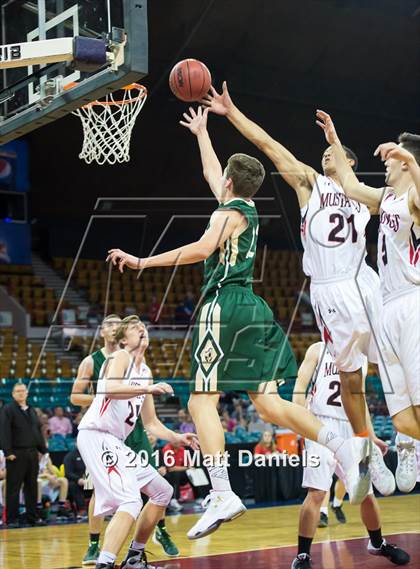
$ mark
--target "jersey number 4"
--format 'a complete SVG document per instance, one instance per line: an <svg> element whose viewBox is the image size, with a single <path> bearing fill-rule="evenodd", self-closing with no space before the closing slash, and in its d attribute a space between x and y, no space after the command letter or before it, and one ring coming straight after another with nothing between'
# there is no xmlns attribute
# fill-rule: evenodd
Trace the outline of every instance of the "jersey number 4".
<svg viewBox="0 0 420 569"><path fill-rule="evenodd" d="M129 410L129 414L125 421L128 425L132 427L137 419L139 415L141 406L139 405L133 405L131 401L128 402Z"/></svg>
<svg viewBox="0 0 420 569"><path fill-rule="evenodd" d="M346 220L349 226L348 232L351 226L351 235L352 243L357 242L357 232L355 227L354 218L354 214L352 214L347 218L341 214L335 213L330 215L329 221L335 225L331 231L328 238L329 242L343 243L346 241L348 234L344 236L339 234L344 230Z"/></svg>
<svg viewBox="0 0 420 569"><path fill-rule="evenodd" d="M329 385L329 389L333 391L331 395L329 397L327 401L327 405L341 407L342 405L340 401L337 401L341 394L341 385L339 381L331 381Z"/></svg>

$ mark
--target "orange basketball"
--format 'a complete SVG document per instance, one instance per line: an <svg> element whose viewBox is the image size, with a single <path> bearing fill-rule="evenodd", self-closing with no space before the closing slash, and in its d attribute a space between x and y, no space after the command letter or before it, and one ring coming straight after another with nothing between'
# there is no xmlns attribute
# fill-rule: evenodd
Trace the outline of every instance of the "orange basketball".
<svg viewBox="0 0 420 569"><path fill-rule="evenodd" d="M171 90L176 97L181 100L187 102L197 101L206 95L209 90L212 81L210 71L204 63L195 59L186 59L177 63L173 68L169 77L169 85Z"/></svg>

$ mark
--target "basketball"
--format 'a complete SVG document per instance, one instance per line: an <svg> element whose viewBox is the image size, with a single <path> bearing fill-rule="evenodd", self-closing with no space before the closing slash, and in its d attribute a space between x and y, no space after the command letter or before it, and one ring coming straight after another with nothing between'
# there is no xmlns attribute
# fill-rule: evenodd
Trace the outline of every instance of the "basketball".
<svg viewBox="0 0 420 569"><path fill-rule="evenodd" d="M204 63L195 59L186 59L177 63L173 68L169 77L169 86L174 95L179 99L186 102L190 102L197 101L204 97L209 90L212 81L210 71Z"/></svg>

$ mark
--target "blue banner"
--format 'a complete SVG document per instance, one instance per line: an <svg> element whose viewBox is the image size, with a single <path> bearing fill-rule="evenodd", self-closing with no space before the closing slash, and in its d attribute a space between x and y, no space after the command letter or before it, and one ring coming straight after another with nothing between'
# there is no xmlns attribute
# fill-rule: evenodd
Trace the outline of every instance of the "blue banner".
<svg viewBox="0 0 420 569"><path fill-rule="evenodd" d="M28 147L26 142L22 140L15 140L0 147L0 190L7 191L27 192L29 188L28 159Z"/></svg>
<svg viewBox="0 0 420 569"><path fill-rule="evenodd" d="M27 224L7 223L0 221L0 264L31 264L31 226Z"/></svg>

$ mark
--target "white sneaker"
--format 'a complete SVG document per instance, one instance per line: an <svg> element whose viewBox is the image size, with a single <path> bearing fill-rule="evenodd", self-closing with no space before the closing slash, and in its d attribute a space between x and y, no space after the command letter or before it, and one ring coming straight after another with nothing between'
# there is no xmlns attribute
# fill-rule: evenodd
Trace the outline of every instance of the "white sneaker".
<svg viewBox="0 0 420 569"><path fill-rule="evenodd" d="M396 485L394 476L390 469L386 466L382 453L377 445L373 443L372 446L372 452L369 467L372 483L378 491L384 496L388 496L394 493L396 488Z"/></svg>
<svg viewBox="0 0 420 569"><path fill-rule="evenodd" d="M190 540L202 538L216 531L221 524L227 522L231 521L244 514L246 509L238 496L232 491L227 491L221 492L211 491L202 504L203 508L207 508L205 512L194 526L188 531L187 536Z"/></svg>
<svg viewBox="0 0 420 569"><path fill-rule="evenodd" d="M346 476L346 484L349 495L349 500L351 504L360 504L368 494L371 482L369 467L372 443L369 438L354 437L347 439L338 450L335 455L343 470Z"/></svg>
<svg viewBox="0 0 420 569"><path fill-rule="evenodd" d="M416 452L414 442L401 442L397 444L398 464L396 471L396 481L398 488L401 492L410 492L415 488L417 477L417 467Z"/></svg>
<svg viewBox="0 0 420 569"><path fill-rule="evenodd" d="M174 511L180 511L184 508L183 507L177 500L173 498L170 502L169 504L169 508Z"/></svg>

